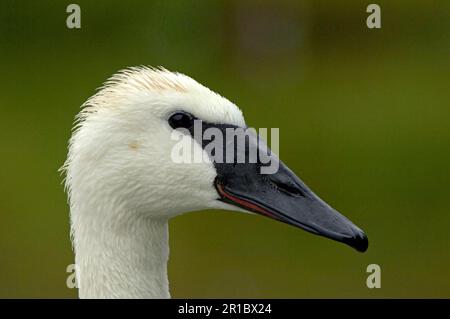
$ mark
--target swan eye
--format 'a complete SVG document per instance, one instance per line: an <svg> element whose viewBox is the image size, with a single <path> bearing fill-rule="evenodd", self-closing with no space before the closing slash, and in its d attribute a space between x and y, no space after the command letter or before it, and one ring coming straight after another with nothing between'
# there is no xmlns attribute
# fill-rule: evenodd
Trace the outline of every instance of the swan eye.
<svg viewBox="0 0 450 319"><path fill-rule="evenodd" d="M187 129L193 126L194 120L195 118L191 114L183 112L178 112L172 115L171 115L168 121L170 126L174 129L181 128L185 128Z"/></svg>

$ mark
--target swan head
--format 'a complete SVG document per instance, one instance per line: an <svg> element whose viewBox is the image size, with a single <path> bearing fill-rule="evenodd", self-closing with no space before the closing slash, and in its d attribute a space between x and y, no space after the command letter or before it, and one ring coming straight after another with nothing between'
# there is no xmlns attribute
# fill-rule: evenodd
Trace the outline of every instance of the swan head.
<svg viewBox="0 0 450 319"><path fill-rule="evenodd" d="M268 150L257 134L248 133L242 112L235 104L185 75L162 69L140 67L126 69L111 77L97 93L86 101L80 113L70 142L68 158L65 165L67 186L71 205L89 205L93 207L118 207L122 209L99 209L89 214L103 214L94 218L117 221L144 217L169 218L185 212L215 208L258 213L298 227L315 234L327 237L347 244L360 251L366 251L368 243L367 238L359 228L316 196L307 186L274 155L270 153L270 159L277 162L276 170L267 174L262 172L267 163L262 163L258 156L256 161L236 162L240 153L247 157L251 147ZM234 147L230 160L226 130L238 130L237 135L244 134L244 147ZM214 145L215 149L211 155L211 142L216 140L210 135L208 140L204 133L209 129L216 138L216 133L223 133L224 141ZM222 161L215 157L219 152L222 157Z"/></svg>

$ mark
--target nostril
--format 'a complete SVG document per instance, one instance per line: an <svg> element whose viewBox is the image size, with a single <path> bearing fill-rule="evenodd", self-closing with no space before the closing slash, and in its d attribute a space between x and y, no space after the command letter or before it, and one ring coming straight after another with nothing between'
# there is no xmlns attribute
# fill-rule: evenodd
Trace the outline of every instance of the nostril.
<svg viewBox="0 0 450 319"><path fill-rule="evenodd" d="M273 179L269 178L269 180L277 189L286 193L290 195L297 196L305 197L305 194L301 188L297 185L291 182L286 182L288 183L278 181Z"/></svg>

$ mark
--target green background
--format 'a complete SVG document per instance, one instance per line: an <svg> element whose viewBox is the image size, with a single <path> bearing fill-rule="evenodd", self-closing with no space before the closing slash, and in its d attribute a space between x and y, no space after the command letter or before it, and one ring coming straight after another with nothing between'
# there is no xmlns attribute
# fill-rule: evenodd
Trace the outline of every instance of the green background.
<svg viewBox="0 0 450 319"><path fill-rule="evenodd" d="M172 297L360 297L364 298L385 297L450 297L449 201L450 179L450 67L450 1L377 1L382 10L382 29L368 29L365 24L368 1L310 1L297 2L233 1L76 1L81 7L82 29L70 31L65 25L67 1L41 1L1 1L0 10L0 297L76 297L76 290L66 288L66 267L73 262L69 233L69 212L58 169L64 162L73 119L80 106L108 76L122 68L141 64L164 67L185 73L229 98L241 107L250 127L280 127L280 157L319 195L366 231L370 240L369 252L361 254L343 245L259 216L220 211L191 213L176 218L170 222L170 255L169 272ZM367 289L366 284L366 266L372 263L380 264L382 272L382 289Z"/></svg>

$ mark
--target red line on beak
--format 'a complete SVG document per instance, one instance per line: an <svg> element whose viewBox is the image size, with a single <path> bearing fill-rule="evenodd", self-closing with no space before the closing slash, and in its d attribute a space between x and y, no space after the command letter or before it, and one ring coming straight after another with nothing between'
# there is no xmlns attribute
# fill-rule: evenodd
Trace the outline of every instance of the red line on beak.
<svg viewBox="0 0 450 319"><path fill-rule="evenodd" d="M251 211L255 211L261 214L271 218L274 219L282 221L279 218L263 208L257 205L239 198L233 196L225 192L223 188L220 184L216 184L218 190L220 194L233 202L234 202L250 210Z"/></svg>

